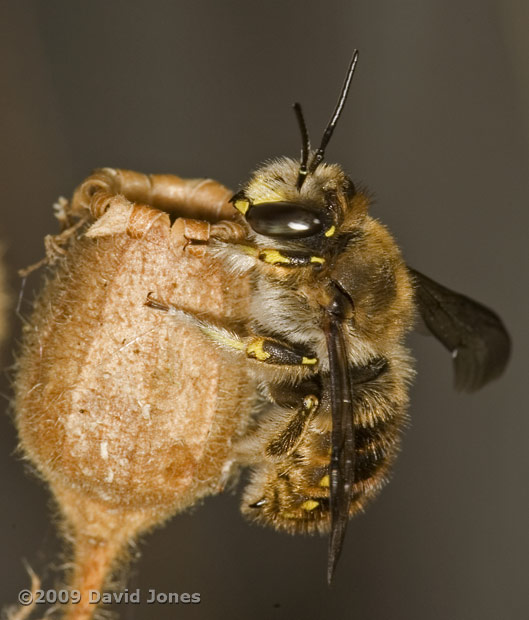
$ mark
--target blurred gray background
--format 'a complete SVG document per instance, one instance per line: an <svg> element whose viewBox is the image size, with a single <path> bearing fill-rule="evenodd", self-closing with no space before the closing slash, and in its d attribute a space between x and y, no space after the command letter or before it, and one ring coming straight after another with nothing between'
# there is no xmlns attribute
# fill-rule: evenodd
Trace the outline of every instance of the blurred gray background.
<svg viewBox="0 0 529 620"><path fill-rule="evenodd" d="M115 606L124 620L203 618L414 620L527 619L528 541L527 275L529 100L529 4L497 0L329 0L317 3L238 0L181 2L154 0L104 1L0 1L1 133L1 242L5 247L13 301L21 288L15 271L43 257L42 236L57 231L51 207L58 195L67 195L94 167L109 166L190 176L211 176L235 188L262 159L281 154L299 155L299 136L290 103L302 101L311 133L316 142L333 108L353 47L362 52L349 103L327 152L327 160L341 162L353 179L367 185L377 196L372 212L392 229L409 263L432 277L495 308L508 325L514 340L513 359L505 377L472 397L452 391L450 357L433 339L414 335L409 340L418 360L418 376L412 391L411 421L392 482L365 514L351 522L336 580L330 590L325 583L326 539L285 536L247 524L238 513L238 493L211 498L144 539L128 585L132 589L202 593L201 605ZM50 588L60 575L59 545L49 510L47 491L13 453L17 441L10 418L1 416L0 603L15 603L17 592L29 583L21 560L25 557ZM12 340L4 345L2 403L8 411L10 367L21 322L11 313ZM31 299L41 274L31 278L24 297ZM24 301L21 313L28 315L31 303Z"/></svg>

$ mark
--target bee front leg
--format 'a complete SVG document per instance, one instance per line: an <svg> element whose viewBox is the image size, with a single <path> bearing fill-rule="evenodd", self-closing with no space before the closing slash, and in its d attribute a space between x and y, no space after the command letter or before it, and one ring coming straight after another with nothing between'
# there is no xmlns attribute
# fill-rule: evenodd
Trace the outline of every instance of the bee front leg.
<svg viewBox="0 0 529 620"><path fill-rule="evenodd" d="M270 265L295 268L311 266L318 268L325 264L325 259L321 256L311 254L305 251L297 251L279 250L275 248L259 248L252 246L237 244L234 247L242 253L255 258L262 262Z"/></svg>
<svg viewBox="0 0 529 620"><path fill-rule="evenodd" d="M270 365L280 366L313 367L318 364L318 359L301 347L292 345L276 339L252 333L246 336L241 336L232 331L216 325L211 321L198 317L191 313L156 299L149 293L145 305L154 309L163 311L188 324L195 326L205 335L225 350L242 353L248 358Z"/></svg>
<svg viewBox="0 0 529 620"><path fill-rule="evenodd" d="M317 270L321 269L326 264L326 259L322 256L306 251L285 250L274 248L265 248L243 243L237 238L230 239L217 234L212 228L212 237L208 246L212 256L218 256L233 271L243 274L249 272L258 265L267 265L273 267L281 267L289 269L304 268L308 267Z"/></svg>

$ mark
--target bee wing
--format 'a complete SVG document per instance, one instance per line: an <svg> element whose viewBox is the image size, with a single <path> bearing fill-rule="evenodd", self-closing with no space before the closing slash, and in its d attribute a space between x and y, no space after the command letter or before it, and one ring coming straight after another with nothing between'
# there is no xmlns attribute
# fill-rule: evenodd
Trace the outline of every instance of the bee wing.
<svg viewBox="0 0 529 620"><path fill-rule="evenodd" d="M351 493L354 480L354 464L355 450L352 393L352 384L348 367L348 359L343 330L343 322L329 312L325 326L325 330L329 362L331 411L332 419L330 475L330 508L331 530L329 542L327 577L329 584L332 579L341 551L349 518L349 512Z"/></svg>
<svg viewBox="0 0 529 620"><path fill-rule="evenodd" d="M427 328L452 354L456 389L470 392L480 388L503 372L509 359L511 344L509 335L502 321L492 310L465 296L450 290L413 269L409 268L415 283L415 299L418 310Z"/></svg>

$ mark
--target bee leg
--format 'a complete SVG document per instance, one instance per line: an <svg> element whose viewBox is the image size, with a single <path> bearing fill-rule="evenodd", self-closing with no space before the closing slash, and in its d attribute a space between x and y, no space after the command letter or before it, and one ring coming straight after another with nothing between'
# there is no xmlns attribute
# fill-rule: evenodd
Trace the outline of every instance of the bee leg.
<svg viewBox="0 0 529 620"><path fill-rule="evenodd" d="M316 422L323 403L320 399L321 383L312 379L295 386L287 384L269 386L270 390L266 396L275 405L259 421L258 425L236 445L239 464L253 466L252 480L245 490L242 506L243 513L250 519L292 532L303 532L326 531L328 527L329 481L329 440L321 430L321 424Z"/></svg>
<svg viewBox="0 0 529 620"><path fill-rule="evenodd" d="M267 364L297 366L313 366L318 363L318 359L299 347L290 345L276 339L253 335L247 338L246 353L247 357Z"/></svg>
<svg viewBox="0 0 529 620"><path fill-rule="evenodd" d="M246 245L236 244L234 247L242 253L255 258L262 262L270 265L295 268L309 266L320 267L325 263L325 259L319 255L315 255L302 251L297 251L279 250L275 248L258 248Z"/></svg>
<svg viewBox="0 0 529 620"><path fill-rule="evenodd" d="M196 327L219 345L227 350L243 352L248 358L271 365L304 366L316 366L319 360L300 347L293 346L273 338L252 334L243 337L231 331L216 325L212 322L198 317L190 313L156 299L149 293L145 305L154 309L164 311L180 320Z"/></svg>
<svg viewBox="0 0 529 620"><path fill-rule="evenodd" d="M259 260L268 264L294 268L308 266L320 267L325 263L325 259L323 257L316 255L312 255L304 252L286 251L280 251L276 249L260 249L258 255Z"/></svg>
<svg viewBox="0 0 529 620"><path fill-rule="evenodd" d="M318 408L319 400L314 394L308 394L303 399L300 407L292 416L285 427L266 445L266 453L269 457L276 458L283 458L292 454L296 449L302 439L308 423Z"/></svg>
<svg viewBox="0 0 529 620"><path fill-rule="evenodd" d="M235 243L230 245L230 252L239 252L244 255L251 257L269 265L273 265L281 267L320 267L325 263L325 259L321 256L300 250L279 250L276 248L257 248L253 246L240 243Z"/></svg>

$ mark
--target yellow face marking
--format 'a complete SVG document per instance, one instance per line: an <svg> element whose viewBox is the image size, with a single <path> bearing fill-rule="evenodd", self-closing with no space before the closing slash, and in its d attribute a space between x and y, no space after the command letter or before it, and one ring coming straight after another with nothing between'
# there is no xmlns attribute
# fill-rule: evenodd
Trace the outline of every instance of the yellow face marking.
<svg viewBox="0 0 529 620"><path fill-rule="evenodd" d="M334 225L330 227L324 234L326 237L330 237L334 235L336 230L335 226Z"/></svg>
<svg viewBox="0 0 529 620"><path fill-rule="evenodd" d="M244 215L248 211L250 204L248 200L244 199L239 199L234 202L235 207L240 213Z"/></svg>
<svg viewBox="0 0 529 620"><path fill-rule="evenodd" d="M313 263L319 263L321 264L325 263L325 259L321 257L317 256L311 256L310 258L310 262Z"/></svg>
<svg viewBox="0 0 529 620"><path fill-rule="evenodd" d="M329 487L330 485L330 479L329 475L326 475L322 477L322 479L318 482L319 486L324 487Z"/></svg>
<svg viewBox="0 0 529 620"><path fill-rule="evenodd" d="M278 250L270 249L268 250L262 250L259 255L259 258L265 262L271 264L290 264L291 260L287 257L283 255Z"/></svg>
<svg viewBox="0 0 529 620"><path fill-rule="evenodd" d="M307 365L314 365L318 362L317 358L313 358L303 357L302 360L302 364Z"/></svg>
<svg viewBox="0 0 529 620"><path fill-rule="evenodd" d="M257 338L249 343L246 348L246 353L248 357L254 358L260 361L266 361L270 357L270 353L265 352L263 349L264 339L262 338Z"/></svg>
<svg viewBox="0 0 529 620"><path fill-rule="evenodd" d="M319 506L319 502L314 500L306 500L301 506L302 509L306 511L311 511L315 509L315 508Z"/></svg>

